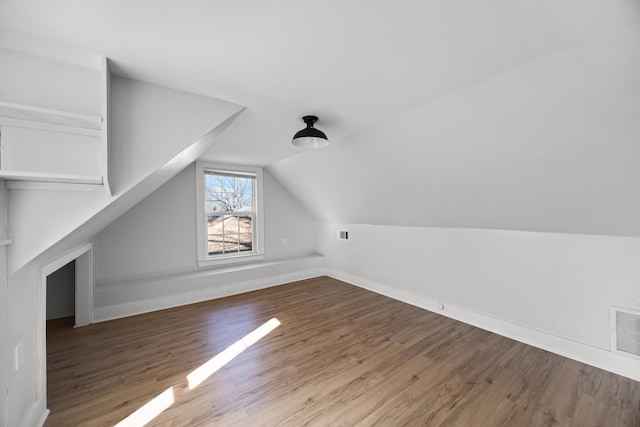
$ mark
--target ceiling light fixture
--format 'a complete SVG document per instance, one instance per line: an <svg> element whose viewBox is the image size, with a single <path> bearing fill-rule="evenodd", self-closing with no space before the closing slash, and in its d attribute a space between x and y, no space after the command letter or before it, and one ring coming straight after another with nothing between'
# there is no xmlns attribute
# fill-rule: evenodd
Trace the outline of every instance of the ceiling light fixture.
<svg viewBox="0 0 640 427"><path fill-rule="evenodd" d="M302 120L306 123L307 127L297 132L293 137L292 144L297 147L304 148L319 148L327 146L329 143L327 136L321 131L313 127L314 123L318 120L317 116L310 115L302 117Z"/></svg>

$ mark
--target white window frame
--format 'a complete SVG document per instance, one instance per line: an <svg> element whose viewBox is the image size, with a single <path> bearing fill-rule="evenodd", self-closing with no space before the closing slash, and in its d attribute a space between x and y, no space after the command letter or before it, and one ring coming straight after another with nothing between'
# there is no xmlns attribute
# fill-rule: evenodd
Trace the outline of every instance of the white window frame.
<svg viewBox="0 0 640 427"><path fill-rule="evenodd" d="M204 161L196 161L196 194L197 248L198 264L201 267L257 261L264 259L264 216L263 193L263 169L259 167L243 166L222 164ZM243 252L228 254L208 255L207 218L205 212L205 170L212 170L255 174L255 192L253 196L255 209L254 220L253 249L249 252Z"/></svg>

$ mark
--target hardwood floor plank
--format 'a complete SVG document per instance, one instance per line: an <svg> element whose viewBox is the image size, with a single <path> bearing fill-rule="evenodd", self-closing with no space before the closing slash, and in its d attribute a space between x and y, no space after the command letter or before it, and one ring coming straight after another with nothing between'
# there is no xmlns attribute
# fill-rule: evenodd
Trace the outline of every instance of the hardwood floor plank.
<svg viewBox="0 0 640 427"><path fill-rule="evenodd" d="M169 389L174 401L148 424L162 426L260 425L264 426L339 425L522 426L640 426L640 385L636 382L514 341L326 277L321 277L235 296L74 329L70 319L50 321L47 329L49 426L113 426ZM202 365L210 366L233 351L236 357L221 365L195 388L190 387L187 376ZM281 324L250 346L246 336L276 317Z"/></svg>

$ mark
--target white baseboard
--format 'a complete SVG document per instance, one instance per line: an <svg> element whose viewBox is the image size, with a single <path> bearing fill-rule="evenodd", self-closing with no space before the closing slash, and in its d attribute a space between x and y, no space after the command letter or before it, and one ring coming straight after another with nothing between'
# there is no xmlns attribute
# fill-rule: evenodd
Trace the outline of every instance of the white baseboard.
<svg viewBox="0 0 640 427"><path fill-rule="evenodd" d="M341 271L323 267L323 262L311 260L313 267L308 264L298 270L294 266L286 273L267 275L256 279L232 281L222 286L206 286L186 292L177 292L170 295L95 308L93 312L94 323L210 300L271 287L291 282L325 275L377 293L451 318L589 365L627 377L640 382L640 361L563 337L481 313L447 304L441 310L439 301L406 292L366 278ZM195 277L188 273L184 275L175 275L166 280L178 283L191 280L203 280L202 276ZM128 284L135 286L133 282Z"/></svg>
<svg viewBox="0 0 640 427"><path fill-rule="evenodd" d="M170 308L248 292L324 275L324 266L276 275L267 276L257 279L234 282L222 286L206 287L186 292L178 293L156 298L142 300L104 307L94 308L93 313L93 322L100 322ZM181 279L181 275L172 276L171 281L178 281L190 280L189 274L185 274Z"/></svg>
<svg viewBox="0 0 640 427"><path fill-rule="evenodd" d="M30 408L26 414L21 414L21 418L18 424L22 427L30 427L35 426L39 427L43 427L49 415L50 411L51 410L41 407L42 400L38 400L33 402Z"/></svg>
<svg viewBox="0 0 640 427"><path fill-rule="evenodd" d="M453 306L446 304L442 310L438 301L415 295L363 277L332 269L326 269L326 274L331 277L374 292L451 318L550 352L605 370L627 377L636 381L640 381L640 361L566 338L493 317L466 309Z"/></svg>
<svg viewBox="0 0 640 427"><path fill-rule="evenodd" d="M36 424L40 427L44 426L45 423L51 410L47 409L43 412L43 413L38 424Z"/></svg>

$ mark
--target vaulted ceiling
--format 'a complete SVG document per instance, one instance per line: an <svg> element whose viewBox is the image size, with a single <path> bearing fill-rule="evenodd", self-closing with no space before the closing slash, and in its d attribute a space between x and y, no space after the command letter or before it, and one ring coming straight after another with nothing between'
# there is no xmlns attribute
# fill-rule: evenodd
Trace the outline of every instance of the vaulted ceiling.
<svg viewBox="0 0 640 427"><path fill-rule="evenodd" d="M246 111L207 156L220 161L266 165L299 152L289 144L292 133L302 127L301 116L312 112L322 117L318 124L334 141L551 53L639 21L640 5L634 0L459 1L308 1L290 0L270 2L256 0L240 1L188 0L183 1L67 0L3 0L0 4L0 46L82 65L91 65L98 54L113 58L116 74L246 105Z"/></svg>

